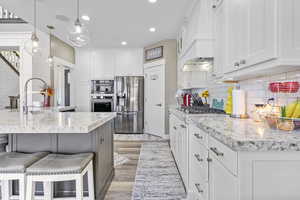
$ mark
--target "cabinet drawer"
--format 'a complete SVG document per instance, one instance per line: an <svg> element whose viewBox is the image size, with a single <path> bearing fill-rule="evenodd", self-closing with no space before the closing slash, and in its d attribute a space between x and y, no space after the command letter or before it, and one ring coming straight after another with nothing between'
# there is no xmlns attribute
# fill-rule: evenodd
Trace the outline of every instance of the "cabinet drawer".
<svg viewBox="0 0 300 200"><path fill-rule="evenodd" d="M237 167L238 163L237 156L237 152L236 152L232 150L228 147L223 144L212 137L209 137L209 150L210 150L209 154L211 154L218 160L219 160L222 165L229 170L232 174L237 175Z"/></svg>
<svg viewBox="0 0 300 200"><path fill-rule="evenodd" d="M189 128L189 132L191 139L196 141L200 144L206 146L204 147L208 148L208 134L200 129L194 125L190 125Z"/></svg>
<svg viewBox="0 0 300 200"><path fill-rule="evenodd" d="M194 182L192 186L192 193L195 195L192 195L196 198L194 199L201 200L208 200L208 196L209 192L208 190L209 186L208 188L208 183Z"/></svg>
<svg viewBox="0 0 300 200"><path fill-rule="evenodd" d="M190 161L191 171L190 176L192 177L196 174L198 174L200 176L198 181L208 181L208 160L207 162L208 154L208 150L203 146L198 144L198 145L193 144L193 146L190 152ZM195 142L196 144L198 143L196 142Z"/></svg>

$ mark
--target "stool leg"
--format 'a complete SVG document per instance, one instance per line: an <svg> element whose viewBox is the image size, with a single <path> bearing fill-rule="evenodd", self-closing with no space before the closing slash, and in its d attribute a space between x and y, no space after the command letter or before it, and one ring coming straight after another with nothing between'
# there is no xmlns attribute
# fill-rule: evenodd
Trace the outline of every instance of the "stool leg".
<svg viewBox="0 0 300 200"><path fill-rule="evenodd" d="M76 200L83 200L83 178L81 174L79 175L77 175L76 180Z"/></svg>
<svg viewBox="0 0 300 200"><path fill-rule="evenodd" d="M44 199L47 200L52 200L53 196L53 191L52 182L47 182L49 181L45 182L44 183Z"/></svg>
<svg viewBox="0 0 300 200"><path fill-rule="evenodd" d="M2 180L1 183L1 196L3 200L11 198L10 197L9 181L8 180Z"/></svg>
<svg viewBox="0 0 300 200"><path fill-rule="evenodd" d="M32 186L34 185L33 182L32 177L30 176L27 177L26 192L26 200L32 200L34 195L33 192L34 194L35 187Z"/></svg>
<svg viewBox="0 0 300 200"><path fill-rule="evenodd" d="M27 176L23 175L22 176L19 180L19 200L25 200L26 190L26 177Z"/></svg>
<svg viewBox="0 0 300 200"><path fill-rule="evenodd" d="M88 167L88 172L87 170L88 176L88 188L89 196L89 200L95 200L94 187L94 182L93 167L93 163L91 162Z"/></svg>

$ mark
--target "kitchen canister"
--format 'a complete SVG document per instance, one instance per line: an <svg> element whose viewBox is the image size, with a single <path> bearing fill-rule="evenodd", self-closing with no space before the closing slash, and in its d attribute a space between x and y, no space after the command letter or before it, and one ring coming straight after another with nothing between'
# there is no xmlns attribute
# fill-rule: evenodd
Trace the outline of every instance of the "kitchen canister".
<svg viewBox="0 0 300 200"><path fill-rule="evenodd" d="M231 117L236 118L248 118L248 116L246 112L246 92L244 90L238 89L234 89L232 92L232 113Z"/></svg>

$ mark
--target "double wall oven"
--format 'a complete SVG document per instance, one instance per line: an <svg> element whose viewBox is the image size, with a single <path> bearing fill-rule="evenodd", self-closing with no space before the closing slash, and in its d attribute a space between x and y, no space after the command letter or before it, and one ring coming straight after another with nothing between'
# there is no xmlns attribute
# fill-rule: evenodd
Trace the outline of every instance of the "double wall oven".
<svg viewBox="0 0 300 200"><path fill-rule="evenodd" d="M114 80L92 80L91 83L91 111L94 112L114 112Z"/></svg>

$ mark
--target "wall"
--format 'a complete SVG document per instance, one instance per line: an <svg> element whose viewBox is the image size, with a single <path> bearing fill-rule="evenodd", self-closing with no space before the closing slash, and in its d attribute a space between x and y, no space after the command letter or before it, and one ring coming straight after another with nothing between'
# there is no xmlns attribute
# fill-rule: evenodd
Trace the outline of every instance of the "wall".
<svg viewBox="0 0 300 200"><path fill-rule="evenodd" d="M15 96L19 95L19 78L17 74L8 66L4 63L2 59L0 59L0 109L4 109L5 107L10 105L8 96Z"/></svg>
<svg viewBox="0 0 300 200"><path fill-rule="evenodd" d="M247 92L247 109L250 116L255 104L259 104L266 103L269 98L275 98L276 105L285 105L297 99L297 97L300 97L300 93L292 94L278 94L272 93L268 90L268 86L270 82L279 81L296 81L300 82L300 71L295 71L293 72L283 73L275 75L246 80L240 82L241 89L246 90ZM232 84L217 83L215 82L210 84L209 90L210 92L210 100L213 98L220 98L227 99L227 90L229 86L232 86Z"/></svg>
<svg viewBox="0 0 300 200"><path fill-rule="evenodd" d="M76 68L74 72L74 77L76 81L76 104L80 111L90 111L90 80L97 79L111 80L116 76L143 76L143 48L126 48L114 49L116 48L108 49L92 49L84 48L82 49L76 49Z"/></svg>

